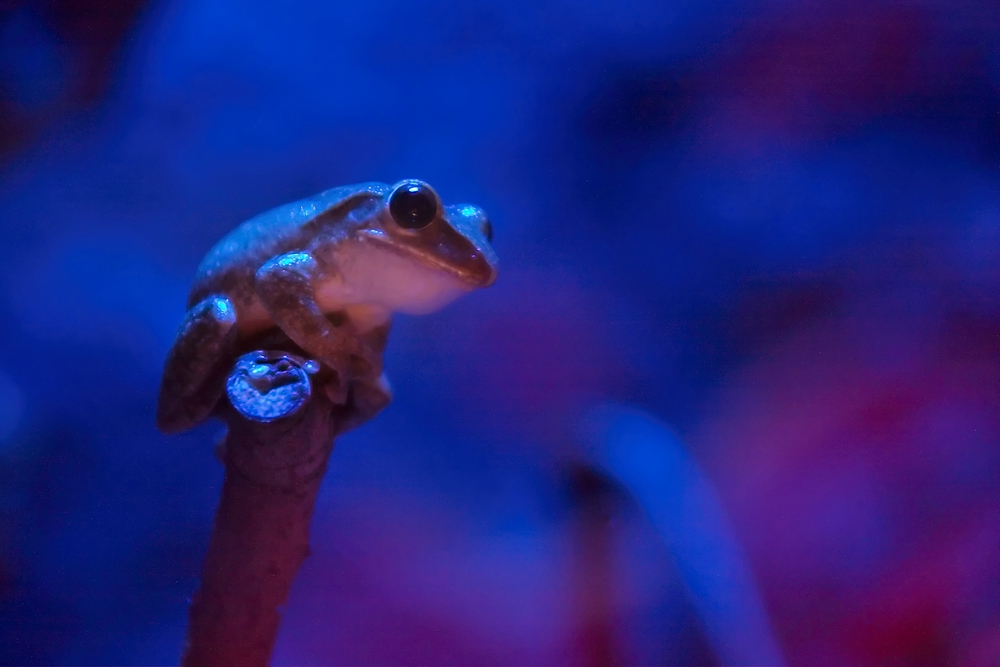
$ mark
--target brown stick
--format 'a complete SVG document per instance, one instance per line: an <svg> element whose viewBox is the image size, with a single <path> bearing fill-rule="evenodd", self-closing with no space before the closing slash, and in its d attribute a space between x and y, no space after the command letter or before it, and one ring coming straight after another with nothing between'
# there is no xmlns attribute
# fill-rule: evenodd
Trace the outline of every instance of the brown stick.
<svg viewBox="0 0 1000 667"><path fill-rule="evenodd" d="M296 572L308 553L308 533L315 500L335 438L349 415L345 407L333 405L323 388L323 373L316 380L317 388L297 413L267 424L246 419L224 399L219 415L230 427L224 443L225 478L200 586L191 604L188 641L181 664L187 667L265 667L270 660L280 620L280 607L285 603Z"/></svg>

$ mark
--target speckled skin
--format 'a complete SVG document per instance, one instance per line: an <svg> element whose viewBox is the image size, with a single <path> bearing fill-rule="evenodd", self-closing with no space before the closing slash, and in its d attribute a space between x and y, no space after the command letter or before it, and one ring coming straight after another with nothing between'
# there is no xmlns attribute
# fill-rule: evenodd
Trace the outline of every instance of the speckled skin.
<svg viewBox="0 0 1000 667"><path fill-rule="evenodd" d="M242 224L212 248L199 267L188 301L189 310L165 364L157 412L157 425L163 432L178 432L209 417L222 394L223 381L243 340L277 326L303 351L337 374L339 391L336 402L346 403L351 392L360 412L374 414L389 402L388 386L381 374L381 345L371 345L372 340L383 342L392 311L429 312L463 292L489 285L496 279L496 256L486 236L488 223L484 211L471 205L438 206L438 216L426 227L416 230L401 228L388 212L387 200L396 187L377 182L329 189L315 196L270 210Z"/></svg>

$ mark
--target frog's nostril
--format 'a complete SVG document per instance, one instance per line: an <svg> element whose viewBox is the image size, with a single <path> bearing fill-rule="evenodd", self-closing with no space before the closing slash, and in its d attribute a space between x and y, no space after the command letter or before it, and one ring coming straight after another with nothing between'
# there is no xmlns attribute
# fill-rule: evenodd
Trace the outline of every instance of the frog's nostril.
<svg viewBox="0 0 1000 667"><path fill-rule="evenodd" d="M493 241L493 227L491 222L485 217L480 224L480 228L484 236L491 242Z"/></svg>

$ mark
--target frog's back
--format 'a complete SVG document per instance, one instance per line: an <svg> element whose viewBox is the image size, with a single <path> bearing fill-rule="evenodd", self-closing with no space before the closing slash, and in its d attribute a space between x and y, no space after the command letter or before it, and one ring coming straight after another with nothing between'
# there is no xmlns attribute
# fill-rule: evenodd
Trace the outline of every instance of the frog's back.
<svg viewBox="0 0 1000 667"><path fill-rule="evenodd" d="M273 257L305 248L315 233L310 223L348 199L366 192L380 196L388 186L380 183L366 183L334 188L305 199L280 206L256 216L245 222L221 239L207 254L199 266L188 301L189 308L210 294L225 294L236 302L249 300L249 295L241 293L252 288L254 275L261 266Z"/></svg>

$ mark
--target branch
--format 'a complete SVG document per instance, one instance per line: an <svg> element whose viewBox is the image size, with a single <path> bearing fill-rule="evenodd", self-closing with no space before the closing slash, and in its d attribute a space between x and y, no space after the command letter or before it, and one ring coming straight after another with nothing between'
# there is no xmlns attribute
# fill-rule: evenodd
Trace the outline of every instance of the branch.
<svg viewBox="0 0 1000 667"><path fill-rule="evenodd" d="M216 413L229 427L220 453L227 469L200 586L191 603L188 641L181 663L187 667L264 667L270 659L280 620L279 608L286 602L294 576L308 554L309 527L316 497L336 435L360 421L350 406L332 404L329 391L338 380L335 375L298 355L301 351L284 338L277 349L256 350L241 357L227 379L228 401L223 400Z"/></svg>

